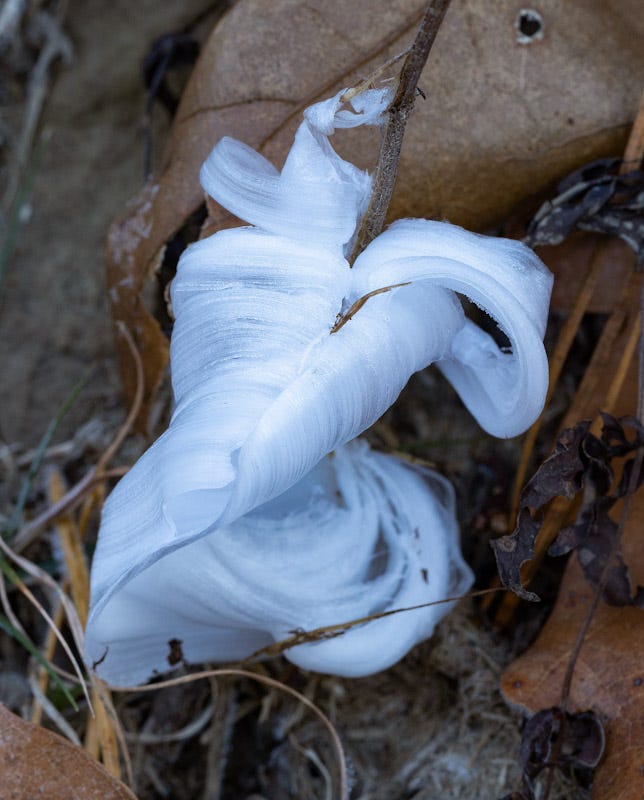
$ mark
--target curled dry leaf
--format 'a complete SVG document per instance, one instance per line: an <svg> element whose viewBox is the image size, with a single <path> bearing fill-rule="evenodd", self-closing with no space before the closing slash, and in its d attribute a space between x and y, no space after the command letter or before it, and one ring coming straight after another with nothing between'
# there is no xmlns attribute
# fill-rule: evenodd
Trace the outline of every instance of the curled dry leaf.
<svg viewBox="0 0 644 800"><path fill-rule="evenodd" d="M135 795L85 751L52 732L25 721L10 712L0 703L0 798L8 800L30 800L37 797L42 797L48 800L69 800L76 797L85 800L136 800Z"/></svg>
<svg viewBox="0 0 644 800"><path fill-rule="evenodd" d="M557 196L543 204L531 222L524 241L532 247L538 244L559 244L575 229L608 234L623 239L637 255L638 267L643 267L644 261L644 171L634 170L624 174L620 173L621 159L609 158L596 161L582 167L568 176L557 185Z"/></svg>
<svg viewBox="0 0 644 800"><path fill-rule="evenodd" d="M619 534L618 523L609 515L617 500L627 493L634 462L632 458L624 462L623 458L637 451L644 444L644 430L638 420L627 417L620 420L603 412L601 437L590 432L590 421L584 421L562 432L551 455L539 468L522 493L516 530L511 534L491 541L503 585L527 600L538 600L537 596L525 590L521 580L521 567L535 556L534 544L541 527L541 521L530 509L541 509L557 496L571 499L583 489L583 495L575 524L562 529L548 551L549 555L561 557L575 548L586 577L593 586L599 585L607 561L612 555L614 560L603 586L603 598L612 605L643 605L644 588L637 587L634 597L628 570L623 560L616 538ZM615 466L614 459L619 459L622 463ZM640 473L637 486L643 481ZM618 484L611 490L614 481Z"/></svg>
<svg viewBox="0 0 644 800"><path fill-rule="evenodd" d="M506 216L515 204L590 159L620 151L636 107L644 69L644 54L638 44L644 25L637 0L587 1L581 4L542 0L537 15L538 25L524 30L519 3L502 0L492 6L484 0L462 0L451 5L421 80L428 101L419 101L406 131L396 192L390 210L390 218L440 216L469 227L482 228ZM199 167L214 144L225 134L242 140L279 165L284 158L304 107L344 86L352 85L411 43L426 0L393 0L385 6L377 0L312 0L306 3L299 0L239 0L216 28L207 43L179 107L164 166L111 231L108 249L108 279L114 319L123 319L133 333L146 364L146 399L139 422L144 427L150 402L167 363L167 346L141 295L159 262L165 245L204 201L198 180ZM347 139L340 154L361 166L373 168L378 148L377 134ZM132 396L126 353L122 357L127 395ZM222 215L215 226L230 225Z"/></svg>

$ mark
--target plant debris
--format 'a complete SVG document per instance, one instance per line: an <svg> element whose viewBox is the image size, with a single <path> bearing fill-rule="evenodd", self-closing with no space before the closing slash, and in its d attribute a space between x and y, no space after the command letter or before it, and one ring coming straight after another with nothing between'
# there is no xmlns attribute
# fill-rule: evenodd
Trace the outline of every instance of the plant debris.
<svg viewBox="0 0 644 800"><path fill-rule="evenodd" d="M631 455L644 444L644 428L634 417L617 418L602 412L603 425L599 438L590 432L590 422L584 421L563 431L556 444L554 452L539 468L522 492L517 526L512 534L495 539L492 543L502 584L526 600L535 601L540 598L524 588L521 578L521 566L534 557L534 544L541 527L541 522L530 509L538 511L557 495L571 499L583 491L576 523L562 529L548 550L549 555L561 556L576 548L584 574L593 587L597 587L608 558L613 554L615 561L603 586L603 600L612 605L633 605L644 608L644 588L639 586L633 594L628 570L615 539L619 534L619 526L608 514L618 500L626 495L634 462L632 458L621 463L621 470L613 465L613 461ZM642 472L637 479L638 487L644 478ZM634 430L630 439L624 428Z"/></svg>
<svg viewBox="0 0 644 800"><path fill-rule="evenodd" d="M559 244L575 229L620 237L636 252L638 268L644 268L644 172L641 168L620 175L621 159L607 158L594 161L571 173L558 184L556 196L542 205L529 225L524 241L531 246Z"/></svg>
<svg viewBox="0 0 644 800"><path fill-rule="evenodd" d="M600 720L592 710L574 714L564 711L559 706L539 711L527 720L523 732L520 753L520 761L523 772L521 789L507 796L502 800L536 800L536 779L546 771L558 770L565 774L573 773L576 780L579 799L589 798L593 772L603 756L605 745L605 734Z"/></svg>

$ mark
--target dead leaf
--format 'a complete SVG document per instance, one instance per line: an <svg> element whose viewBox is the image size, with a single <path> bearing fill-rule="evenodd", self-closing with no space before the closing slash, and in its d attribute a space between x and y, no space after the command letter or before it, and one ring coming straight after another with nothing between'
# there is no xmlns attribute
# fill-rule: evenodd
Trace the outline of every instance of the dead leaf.
<svg viewBox="0 0 644 800"><path fill-rule="evenodd" d="M574 771L577 785L581 798L586 796L588 787L592 784L592 772L603 756L605 745L605 735L600 721L593 712L582 712L575 715L556 707L539 711L528 720L523 730L520 757L523 772L522 781L522 791L518 796L523 800L536 800L534 780L545 770L556 768L565 774Z"/></svg>
<svg viewBox="0 0 644 800"><path fill-rule="evenodd" d="M637 255L638 267L644 267L644 173L641 169L621 174L622 159L606 158L584 165L558 183L555 197L545 202L533 217L523 241L530 246L560 244L575 229L600 233L618 237L624 240Z"/></svg>
<svg viewBox="0 0 644 800"><path fill-rule="evenodd" d="M609 414L601 413L603 423L600 437L590 432L591 422L584 421L562 432L550 457L539 468L522 491L517 525L512 534L492 540L491 545L494 551L502 584L524 599L533 601L539 599L534 593L526 591L522 584L521 568L535 557L534 545L545 518L539 511L556 497L571 498L583 491L575 523L560 530L548 550L550 556L561 556L575 549L585 575L593 587L598 585L608 559L612 557L613 563L603 589L603 598L612 605L628 605L639 602L644 590L638 586L634 597L627 568L622 559L619 543L614 540L619 534L618 523L609 515L616 501L627 493L634 459L624 460L625 456L634 454L644 442L644 430L636 419L629 417L618 420ZM611 491L616 469L620 479ZM633 432L629 439L626 427ZM638 487L642 479L641 473L637 482Z"/></svg>
<svg viewBox="0 0 644 800"><path fill-rule="evenodd" d="M407 129L390 217L440 216L477 229L504 218L521 198L531 195L590 159L621 151L636 106L644 72L644 53L638 44L644 25L637 0L589 1L571 4L545 0L539 4L537 28L522 26L521 5L511 0L501 0L492 7L484 0L455 0L449 10L420 83L428 101L418 101ZM304 106L358 81L411 42L426 0L393 0L384 6L379 0L310 0L238 1L219 23L206 44L179 107L163 167L109 234L108 277L113 317L129 326L146 365L146 398L139 422L143 421L166 364L167 349L141 293L158 265L165 245L203 202L197 171L210 149L224 134L239 138L279 164L283 161ZM378 132L344 136L339 148L344 156L373 169L377 152ZM133 397L125 350L121 356L127 398Z"/></svg>
<svg viewBox="0 0 644 800"><path fill-rule="evenodd" d="M0 703L0 800L31 800L42 797L51 800L135 800L135 795L123 784L110 775L98 762L83 750L54 733L25 721L10 712Z"/></svg>

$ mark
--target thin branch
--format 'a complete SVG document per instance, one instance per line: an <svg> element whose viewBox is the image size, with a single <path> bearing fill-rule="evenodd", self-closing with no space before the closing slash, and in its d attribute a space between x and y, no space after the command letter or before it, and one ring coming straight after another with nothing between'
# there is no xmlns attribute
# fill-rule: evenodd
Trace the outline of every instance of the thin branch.
<svg viewBox="0 0 644 800"><path fill-rule="evenodd" d="M357 235L350 261L352 264L357 257L382 231L395 183L406 124L414 105L418 81L451 0L430 0L420 25L416 38L402 67L396 94L388 110L389 120L384 132L370 203Z"/></svg>

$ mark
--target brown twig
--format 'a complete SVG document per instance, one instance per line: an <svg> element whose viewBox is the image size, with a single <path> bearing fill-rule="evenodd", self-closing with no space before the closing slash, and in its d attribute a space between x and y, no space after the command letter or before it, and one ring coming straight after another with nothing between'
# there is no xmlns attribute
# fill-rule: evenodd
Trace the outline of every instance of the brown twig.
<svg viewBox="0 0 644 800"><path fill-rule="evenodd" d="M354 302L345 314L340 315L331 329L329 334L333 334L340 330L366 303L371 297L388 292L396 288L410 285L410 281L381 288L371 291Z"/></svg>
<svg viewBox="0 0 644 800"><path fill-rule="evenodd" d="M438 605L450 603L503 591L503 587L495 587L475 591L407 607L399 607L343 622L308 630L301 630L286 639L279 640L256 651L243 660L243 664L254 665L258 660L279 655L292 648L303 644L337 637L358 626L377 620Z"/></svg>
<svg viewBox="0 0 644 800"><path fill-rule="evenodd" d="M370 202L357 235L349 263L354 263L355 259L382 231L395 183L404 133L408 118L413 109L418 81L451 0L430 0L418 30L417 35L402 68L396 94L388 110L389 120L384 132Z"/></svg>

